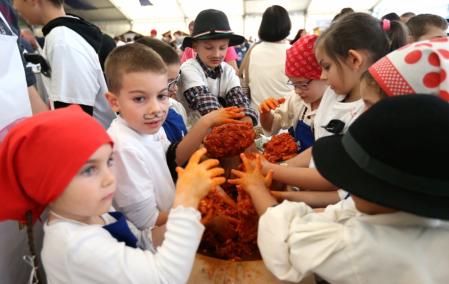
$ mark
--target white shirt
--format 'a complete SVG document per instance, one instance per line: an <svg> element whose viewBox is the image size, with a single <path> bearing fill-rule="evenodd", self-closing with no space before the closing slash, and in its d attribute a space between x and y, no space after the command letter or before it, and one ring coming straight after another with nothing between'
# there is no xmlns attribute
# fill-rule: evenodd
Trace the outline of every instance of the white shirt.
<svg viewBox="0 0 449 284"><path fill-rule="evenodd" d="M114 142L114 170L116 175L117 185L117 190L114 199L114 207L119 211L123 212L127 218L140 229L151 228L155 223L160 211L168 211L171 207L174 199L175 187L166 160L166 152L170 144L162 127L156 134L150 135L141 134L130 128L123 118L119 117L112 122L108 132Z"/></svg>
<svg viewBox="0 0 449 284"><path fill-rule="evenodd" d="M200 221L200 213L192 208L185 208L180 206L170 211L164 241L154 254L150 251L128 247L122 242L120 243L114 238L100 225L88 225L73 221L58 220L44 226L45 233L42 254L42 260L49 284L82 283L167 283L171 284L178 283L186 283L192 268L196 251L198 247L204 228ZM135 235L141 240L147 236L143 235Z"/></svg>
<svg viewBox="0 0 449 284"><path fill-rule="evenodd" d="M58 101L71 104L81 104L94 107L94 116L105 128L109 127L112 120L116 117L108 103L105 97L107 91L107 87L97 54L91 45L72 29L61 26L52 29L49 34L45 37L44 56L49 62L52 69L51 78L42 77L50 101Z"/></svg>
<svg viewBox="0 0 449 284"><path fill-rule="evenodd" d="M310 273L315 273L327 281L334 284L344 283L373 284L385 283L406 284L415 283L426 284L447 283L449 276L448 264L449 260L449 221L426 218L403 212L398 212L389 214L367 215L361 213L351 206L344 206L345 202L330 206L322 213L314 213L312 209L303 203L285 201L281 204L268 209L259 222L258 243L263 259L269 270L282 280L297 282Z"/></svg>
<svg viewBox="0 0 449 284"><path fill-rule="evenodd" d="M319 106L316 113L314 124L315 136L315 141L322 137L328 136L333 134L324 129L323 126L326 126L331 120L336 119L340 120L345 123L344 127L343 132L346 132L349 127L355 120L364 110L364 104L362 98L356 101L350 102L341 102L346 96L337 94L329 86L325 91L322 98Z"/></svg>
<svg viewBox="0 0 449 284"><path fill-rule="evenodd" d="M270 97L279 98L290 96L295 94L294 90L287 85L288 78L285 74L286 50L291 46L287 41L274 43L270 42L260 42L253 48L250 54L250 59L248 68L249 84L251 92L251 99L253 107L257 110L261 102Z"/></svg>
<svg viewBox="0 0 449 284"><path fill-rule="evenodd" d="M224 97L231 89L240 85L240 81L233 68L228 64L222 61L221 66L223 71L220 77L215 79L206 76L204 70L195 58L193 58L188 60L181 65L181 79L177 97L178 101L182 103L188 115L188 123L185 125L193 126L195 123L201 116L199 112L191 109L184 95L185 91L193 87L202 86L208 87L209 92L217 96Z"/></svg>
<svg viewBox="0 0 449 284"><path fill-rule="evenodd" d="M311 111L311 105L306 103L295 93L288 95L285 102L279 105L279 107L271 111L273 118L272 127L270 131L266 131L264 128L265 135L273 135L278 133L282 129L287 129L291 127L296 127L297 122L301 120L306 124L313 127L313 120L315 115L315 111Z"/></svg>
<svg viewBox="0 0 449 284"><path fill-rule="evenodd" d="M169 107L173 108L182 118L188 130L187 124L188 120L186 111L183 105L175 99L169 98Z"/></svg>

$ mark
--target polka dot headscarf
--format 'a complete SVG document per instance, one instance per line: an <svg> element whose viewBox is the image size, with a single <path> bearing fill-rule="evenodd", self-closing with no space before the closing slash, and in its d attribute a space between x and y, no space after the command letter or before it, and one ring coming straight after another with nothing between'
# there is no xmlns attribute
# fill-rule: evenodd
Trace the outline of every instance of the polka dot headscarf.
<svg viewBox="0 0 449 284"><path fill-rule="evenodd" d="M303 77L307 79L313 79L315 80L320 79L321 72L321 68L316 59L314 52L314 45L318 36L316 35L305 35L297 41L287 50L285 70L286 75L290 77Z"/></svg>
<svg viewBox="0 0 449 284"><path fill-rule="evenodd" d="M444 100L449 101L449 80L446 75L449 70L449 38L445 37L424 41L418 42L411 44L392 52L379 60L368 69L370 73L379 85L388 96L422 93L434 94L439 96Z"/></svg>

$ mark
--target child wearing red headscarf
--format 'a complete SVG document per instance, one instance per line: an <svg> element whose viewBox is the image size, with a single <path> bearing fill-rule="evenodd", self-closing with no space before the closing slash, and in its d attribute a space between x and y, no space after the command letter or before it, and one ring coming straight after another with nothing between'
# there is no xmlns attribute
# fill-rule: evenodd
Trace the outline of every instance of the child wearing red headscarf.
<svg viewBox="0 0 449 284"><path fill-rule="evenodd" d="M115 178L111 171L112 157L112 141L101 125L81 110L80 106L72 106L51 112L41 113L16 125L8 134L0 146L0 196L3 204L0 210L0 220L17 220L31 226L41 215L45 208L49 209L48 218L44 224L45 237L41 256L49 283L183 283L187 281L204 227L200 222L200 214L196 209L200 199L206 195L211 188L224 182L223 169L217 168L218 160L199 161L207 150L198 150L191 158L185 169L177 168L178 178L175 199L167 221L164 243L155 252L151 234L146 231L139 231L127 221L120 212L109 212L116 187ZM30 248L34 258L33 282L41 270L38 265L32 240L32 230L29 228Z"/></svg>
<svg viewBox="0 0 449 284"><path fill-rule="evenodd" d="M292 47L287 50L285 73L289 79L288 84L294 88L296 95L289 96L285 99L278 100L272 97L265 100L259 105L260 121L265 132L270 135L278 133L280 129L289 129L290 132L300 144L300 152L312 146L314 141L313 126L313 118L321 100L323 94L328 85L324 80L320 80L321 68L315 57L314 50L314 45L318 35L306 35L297 41Z"/></svg>

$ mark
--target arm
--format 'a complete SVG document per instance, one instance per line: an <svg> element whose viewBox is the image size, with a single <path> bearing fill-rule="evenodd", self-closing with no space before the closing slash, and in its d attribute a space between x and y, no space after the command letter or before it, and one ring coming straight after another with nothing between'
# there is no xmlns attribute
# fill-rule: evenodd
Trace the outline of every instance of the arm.
<svg viewBox="0 0 449 284"><path fill-rule="evenodd" d="M49 110L48 106L44 103L42 99L37 92L36 88L35 89L34 85L28 87L28 94L33 114L36 114L40 112L47 111Z"/></svg>
<svg viewBox="0 0 449 284"><path fill-rule="evenodd" d="M229 90L225 97L226 105L229 106L235 106L243 108L244 111L246 116L252 120L253 125L257 125L257 114L253 108L251 106L248 97L243 94L240 86L235 86ZM235 77L237 77L236 74Z"/></svg>
<svg viewBox="0 0 449 284"><path fill-rule="evenodd" d="M274 117L272 113L271 114L271 110L275 110L282 104L286 101L284 98L279 99L275 99L271 97L265 100L259 105L260 121L261 125L265 132L269 132L272 136L273 132L273 125ZM278 129L275 130L278 131Z"/></svg>
<svg viewBox="0 0 449 284"><path fill-rule="evenodd" d="M305 150L299 154L292 158L286 161L289 167L309 167L310 162L312 157L312 147L309 147L309 148Z"/></svg>
<svg viewBox="0 0 449 284"><path fill-rule="evenodd" d="M304 202L309 206L313 208L322 208L327 206L331 204L335 204L341 201L337 191L328 191L324 192L318 191L301 191L297 192L293 191L271 191L271 193L277 200L279 202L286 200L298 202Z"/></svg>

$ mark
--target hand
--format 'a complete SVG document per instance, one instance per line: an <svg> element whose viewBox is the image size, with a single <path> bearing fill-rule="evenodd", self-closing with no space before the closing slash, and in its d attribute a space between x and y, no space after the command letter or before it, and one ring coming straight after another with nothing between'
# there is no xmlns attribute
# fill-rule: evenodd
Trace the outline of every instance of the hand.
<svg viewBox="0 0 449 284"><path fill-rule="evenodd" d="M243 118L245 115L242 108L236 107L237 106L233 106L231 107L223 108L215 110L202 117L209 126L210 127L212 127L220 125L227 123L240 123L239 119Z"/></svg>
<svg viewBox="0 0 449 284"><path fill-rule="evenodd" d="M259 110L260 114L267 113L268 113L272 110L276 109L279 105L285 102L285 98L276 99L271 97L262 102L259 106Z"/></svg>
<svg viewBox="0 0 449 284"><path fill-rule="evenodd" d="M232 173L238 178L228 180L229 183L237 185L241 187L246 191L249 192L255 189L262 188L268 189L271 184L272 180L272 176L273 172L270 170L265 177L262 173L261 164L261 158L259 154L256 154L256 158L253 160L248 159L243 152L240 156L242 160L244 167L244 172L232 169Z"/></svg>
<svg viewBox="0 0 449 284"><path fill-rule="evenodd" d="M207 151L205 148L201 148L192 155L187 165L184 169L180 167L175 168L178 174L178 180L176 184L176 188L175 199L173 207L180 205L197 208L200 200L213 188L224 183L226 179L223 177L224 169L216 166L219 166L219 161L215 159L210 159L200 162L201 159Z"/></svg>

